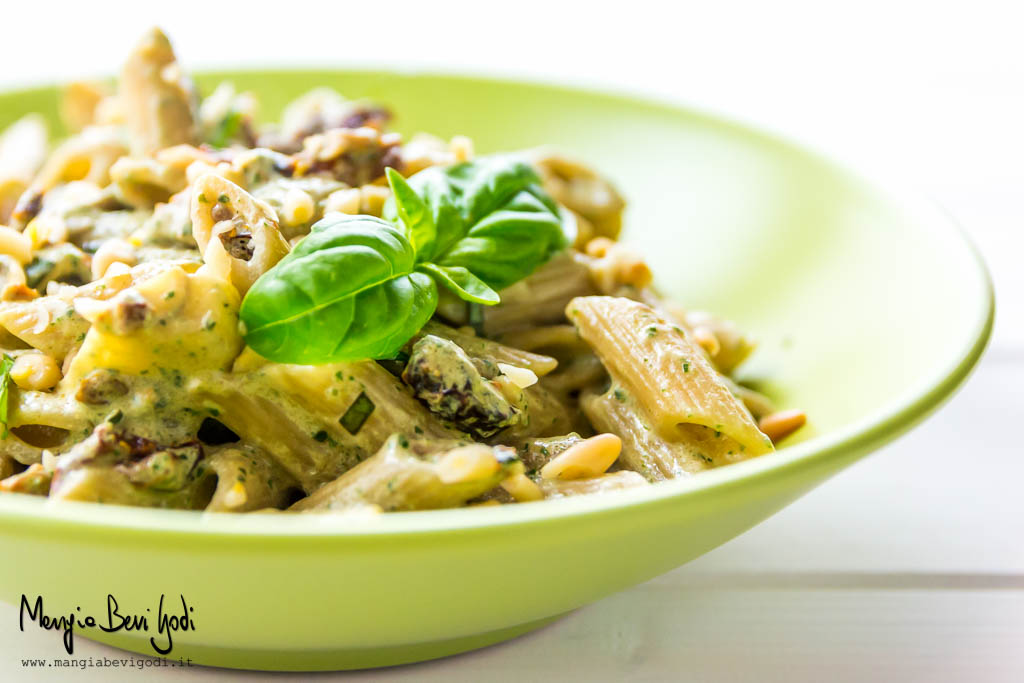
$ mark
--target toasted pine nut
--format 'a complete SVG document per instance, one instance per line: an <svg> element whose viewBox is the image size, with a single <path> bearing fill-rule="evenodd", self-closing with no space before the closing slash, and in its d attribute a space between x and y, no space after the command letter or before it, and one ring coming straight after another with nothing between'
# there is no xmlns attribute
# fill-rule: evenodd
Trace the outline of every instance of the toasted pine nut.
<svg viewBox="0 0 1024 683"><path fill-rule="evenodd" d="M304 225L312 220L315 212L315 204L313 198L306 192L297 188L290 188L286 193L282 203L282 208L280 214L281 221L285 226L292 227Z"/></svg>
<svg viewBox="0 0 1024 683"><path fill-rule="evenodd" d="M611 248L615 245L614 241L606 237L596 237L587 242L585 249L585 253L593 257L598 258L606 256Z"/></svg>
<svg viewBox="0 0 1024 683"><path fill-rule="evenodd" d="M362 213L378 217L382 214L384 204L391 195L390 188L373 185L365 185L360 188L361 196L361 202L360 209Z"/></svg>
<svg viewBox="0 0 1024 683"><path fill-rule="evenodd" d="M699 326L694 328L692 333L695 340L712 358L718 354L721 349L720 342L714 333L709 327L703 326Z"/></svg>
<svg viewBox="0 0 1024 683"><path fill-rule="evenodd" d="M518 473L507 478L500 484L503 489L511 495L518 502L530 502L543 499L544 496L539 486L523 473Z"/></svg>
<svg viewBox="0 0 1024 683"><path fill-rule="evenodd" d="M644 261L632 254L623 254L619 267L618 280L624 284L641 289L651 284L653 278L653 274L650 268Z"/></svg>
<svg viewBox="0 0 1024 683"><path fill-rule="evenodd" d="M450 142L449 148L455 158L455 162L464 162L472 159L474 155L474 148L472 140L465 136L457 135L452 138Z"/></svg>
<svg viewBox="0 0 1024 683"><path fill-rule="evenodd" d="M537 375L532 371L528 369L504 363L497 363L498 369L514 384L520 388L524 389L537 383L538 379Z"/></svg>
<svg viewBox="0 0 1024 683"><path fill-rule="evenodd" d="M10 372L10 376L17 386L23 389L38 391L48 390L56 385L61 380L61 372L55 360L47 354L32 352L20 355L16 358Z"/></svg>
<svg viewBox="0 0 1024 683"><path fill-rule="evenodd" d="M361 193L358 188L348 188L333 192L327 197L324 208L326 212L338 212L351 215L359 214L361 199Z"/></svg>
<svg viewBox="0 0 1024 683"><path fill-rule="evenodd" d="M483 479L496 473L500 466L489 447L481 444L475 444L454 449L445 454L438 462L436 466L436 472L440 480L446 484L450 484Z"/></svg>
<svg viewBox="0 0 1024 683"><path fill-rule="evenodd" d="M762 418L758 425L761 431L771 439L773 443L777 443L806 424L806 414L800 410L786 410L773 413Z"/></svg>
<svg viewBox="0 0 1024 683"><path fill-rule="evenodd" d="M547 463L541 470L541 477L545 479L556 479L569 480L595 477L604 474L619 456L622 446L621 438L613 434L603 433L585 440L570 447Z"/></svg>

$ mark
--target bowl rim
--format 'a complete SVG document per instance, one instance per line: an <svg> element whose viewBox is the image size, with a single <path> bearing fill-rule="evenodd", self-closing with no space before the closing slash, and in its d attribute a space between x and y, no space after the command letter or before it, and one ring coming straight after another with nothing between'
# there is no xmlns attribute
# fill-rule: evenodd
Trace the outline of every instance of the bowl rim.
<svg viewBox="0 0 1024 683"><path fill-rule="evenodd" d="M557 522L569 518L581 519L716 493L771 479L779 479L821 466L837 470L834 461L845 459L850 462L897 438L948 400L974 370L991 336L996 308L992 279L976 245L960 224L935 201L906 188L908 183L889 177L892 172L866 167L863 161L852 162L816 145L806 145L795 137L711 109L649 93L534 77L480 74L456 70L432 69L295 66L262 68L249 66L195 70L197 77L228 77L232 74L262 74L277 77L298 73L448 79L466 84L525 86L538 90L574 94L686 116L799 154L886 198L915 222L926 224L965 246L964 257L972 266L969 275L981 293L973 324L965 330L943 362L907 389L849 425L760 457L707 471L693 478L661 482L641 488L547 501L540 505L514 505L381 514L344 513L299 515L162 510L66 501L56 502L35 496L11 494L0 496L0 521L25 529L61 530L75 534L120 532L165 538L169 535L234 539L253 537L286 541L313 537L338 540L467 531ZM0 96L52 90L57 84L19 86L2 90Z"/></svg>

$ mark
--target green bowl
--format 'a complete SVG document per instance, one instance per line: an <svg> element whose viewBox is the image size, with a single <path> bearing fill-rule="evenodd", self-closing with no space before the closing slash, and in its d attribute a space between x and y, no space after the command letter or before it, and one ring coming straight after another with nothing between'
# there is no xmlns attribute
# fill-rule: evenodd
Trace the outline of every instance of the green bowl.
<svg viewBox="0 0 1024 683"><path fill-rule="evenodd" d="M548 85L454 76L348 71L250 71L204 75L204 87L225 77L260 94L267 115L312 86L329 85L350 96L368 96L395 108L399 130L471 135L484 153L551 143L609 173L630 201L627 237L646 253L663 289L685 304L729 315L762 341L746 372L785 406L802 407L812 424L779 453L641 490L516 506L396 514L359 520L318 516L229 516L79 504L47 505L41 498L0 496L0 596L10 603L43 595L46 614L90 614L107 623L107 594L115 596L120 614L148 615L148 631L75 629L80 635L152 655L151 637L164 644L155 616L161 594L178 613L184 595L195 629L174 634L172 656L217 666L285 670L348 669L398 664L453 654L514 637L588 603L668 571L744 532L837 472L910 428L950 396L976 363L992 329L993 295L984 265L959 228L935 207L884 187L798 146L712 116L637 98ZM38 110L55 120L56 90L45 88L0 95L0 124Z"/></svg>

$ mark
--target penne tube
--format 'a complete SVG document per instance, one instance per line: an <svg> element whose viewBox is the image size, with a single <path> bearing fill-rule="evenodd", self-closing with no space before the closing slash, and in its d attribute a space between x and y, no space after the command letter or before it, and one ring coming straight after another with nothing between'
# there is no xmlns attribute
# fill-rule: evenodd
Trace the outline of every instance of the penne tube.
<svg viewBox="0 0 1024 683"><path fill-rule="evenodd" d="M520 420L508 428L498 433L488 440L493 444L505 444L518 448L528 439L539 437L552 437L566 433L574 429L574 423L566 404L559 397L542 386L536 385L523 390L524 399Z"/></svg>
<svg viewBox="0 0 1024 683"><path fill-rule="evenodd" d="M677 440L673 441L666 440L652 427L642 408L628 392L620 387L613 387L603 394L591 394L581 398L581 408L597 430L618 435L622 441L622 449L619 459L620 464L627 469L640 473L646 479L653 482L689 476L710 468L715 464L712 456L692 447L689 442Z"/></svg>
<svg viewBox="0 0 1024 683"><path fill-rule="evenodd" d="M196 142L196 127L189 84L182 74L169 40L160 30L154 28L145 35L124 65L120 80L119 97L131 137L133 152L139 155L148 155L170 146Z"/></svg>
<svg viewBox="0 0 1024 683"><path fill-rule="evenodd" d="M51 499L128 505L144 507L190 509L202 509L208 504L215 483L213 470L205 463L203 446L196 440L173 445L161 445L149 439L117 430L113 422L104 422L97 426L90 436L76 445L71 451L57 459L49 494Z"/></svg>
<svg viewBox="0 0 1024 683"><path fill-rule="evenodd" d="M567 315L607 368L612 377L633 395L649 417L652 428L669 441L681 439L684 425L698 425L725 435L739 443L739 450L750 457L773 451L772 443L759 429L742 403L729 391L707 359L682 327L671 324L647 305L619 297L583 297L572 300L567 308Z"/></svg>
<svg viewBox="0 0 1024 683"><path fill-rule="evenodd" d="M435 438L457 438L459 434L443 426L405 390L396 378L372 361L311 366L267 363L247 371L224 376L210 375L199 379L193 389L196 408L215 417L243 439L266 452L308 493L350 469L376 452L392 433L405 430Z"/></svg>
<svg viewBox="0 0 1024 683"><path fill-rule="evenodd" d="M294 480L265 453L251 446L230 445L213 450L207 457L208 465L218 479L211 499L204 509L209 512L246 512L269 508L285 508L296 488Z"/></svg>
<svg viewBox="0 0 1024 683"><path fill-rule="evenodd" d="M294 511L317 512L342 511L367 505L375 505L386 511L422 510L457 507L495 487L510 475L522 473L523 467L512 449L460 442L413 439L397 433L391 437L375 455L333 481L326 484L290 508Z"/></svg>
<svg viewBox="0 0 1024 683"><path fill-rule="evenodd" d="M500 292L502 302L496 306L486 307L483 312L484 330L488 336L498 335L511 331L528 329L541 325L564 323L565 306L574 297L591 295L596 293L587 264L587 257L573 250L567 250L554 257L525 279Z"/></svg>

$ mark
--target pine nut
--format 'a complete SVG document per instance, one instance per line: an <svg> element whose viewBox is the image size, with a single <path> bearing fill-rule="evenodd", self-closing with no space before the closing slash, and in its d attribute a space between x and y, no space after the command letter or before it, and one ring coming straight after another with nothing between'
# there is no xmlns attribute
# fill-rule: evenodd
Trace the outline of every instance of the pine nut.
<svg viewBox="0 0 1024 683"><path fill-rule="evenodd" d="M327 198L325 204L325 212L338 212L350 215L355 215L359 213L361 198L361 193L358 188L348 188L333 192Z"/></svg>
<svg viewBox="0 0 1024 683"><path fill-rule="evenodd" d="M61 372L55 360L51 357L42 353L33 352L19 355L15 360L10 372L10 377L19 388L36 391L42 391L50 389L56 385L61 379Z"/></svg>
<svg viewBox="0 0 1024 683"><path fill-rule="evenodd" d="M544 496L539 486L523 473L518 473L507 478L501 483L501 487L513 497L516 501L521 503L542 500Z"/></svg>
<svg viewBox="0 0 1024 683"><path fill-rule="evenodd" d="M522 389L529 387L537 383L538 379L537 375L532 371L528 369L504 363L497 363L498 369L514 384Z"/></svg>
<svg viewBox="0 0 1024 683"><path fill-rule="evenodd" d="M806 424L806 414L800 410L786 410L773 413L762 418L758 425L761 431L771 439L774 444L793 433Z"/></svg>
<svg viewBox="0 0 1024 683"><path fill-rule="evenodd" d="M596 237L587 242L585 249L585 253L596 258L601 258L607 255L610 249L615 245L614 241L606 237Z"/></svg>
<svg viewBox="0 0 1024 683"><path fill-rule="evenodd" d="M692 333L695 341L707 352L710 357L715 357L721 349L720 343L717 337L709 327L703 326L699 326L694 328Z"/></svg>
<svg viewBox="0 0 1024 683"><path fill-rule="evenodd" d="M311 221L315 213L315 204L312 197L306 192L297 188L289 188L283 200L280 218L287 227L295 227L303 225Z"/></svg>
<svg viewBox="0 0 1024 683"><path fill-rule="evenodd" d="M437 462L436 471L439 478L445 484L458 483L483 479L496 473L500 466L489 447L481 444L475 444L453 449L446 454Z"/></svg>
<svg viewBox="0 0 1024 683"><path fill-rule="evenodd" d="M622 446L621 438L613 434L605 433L587 439L570 447L547 463L541 470L541 477L545 479L556 479L567 480L589 478L603 475L619 456Z"/></svg>

